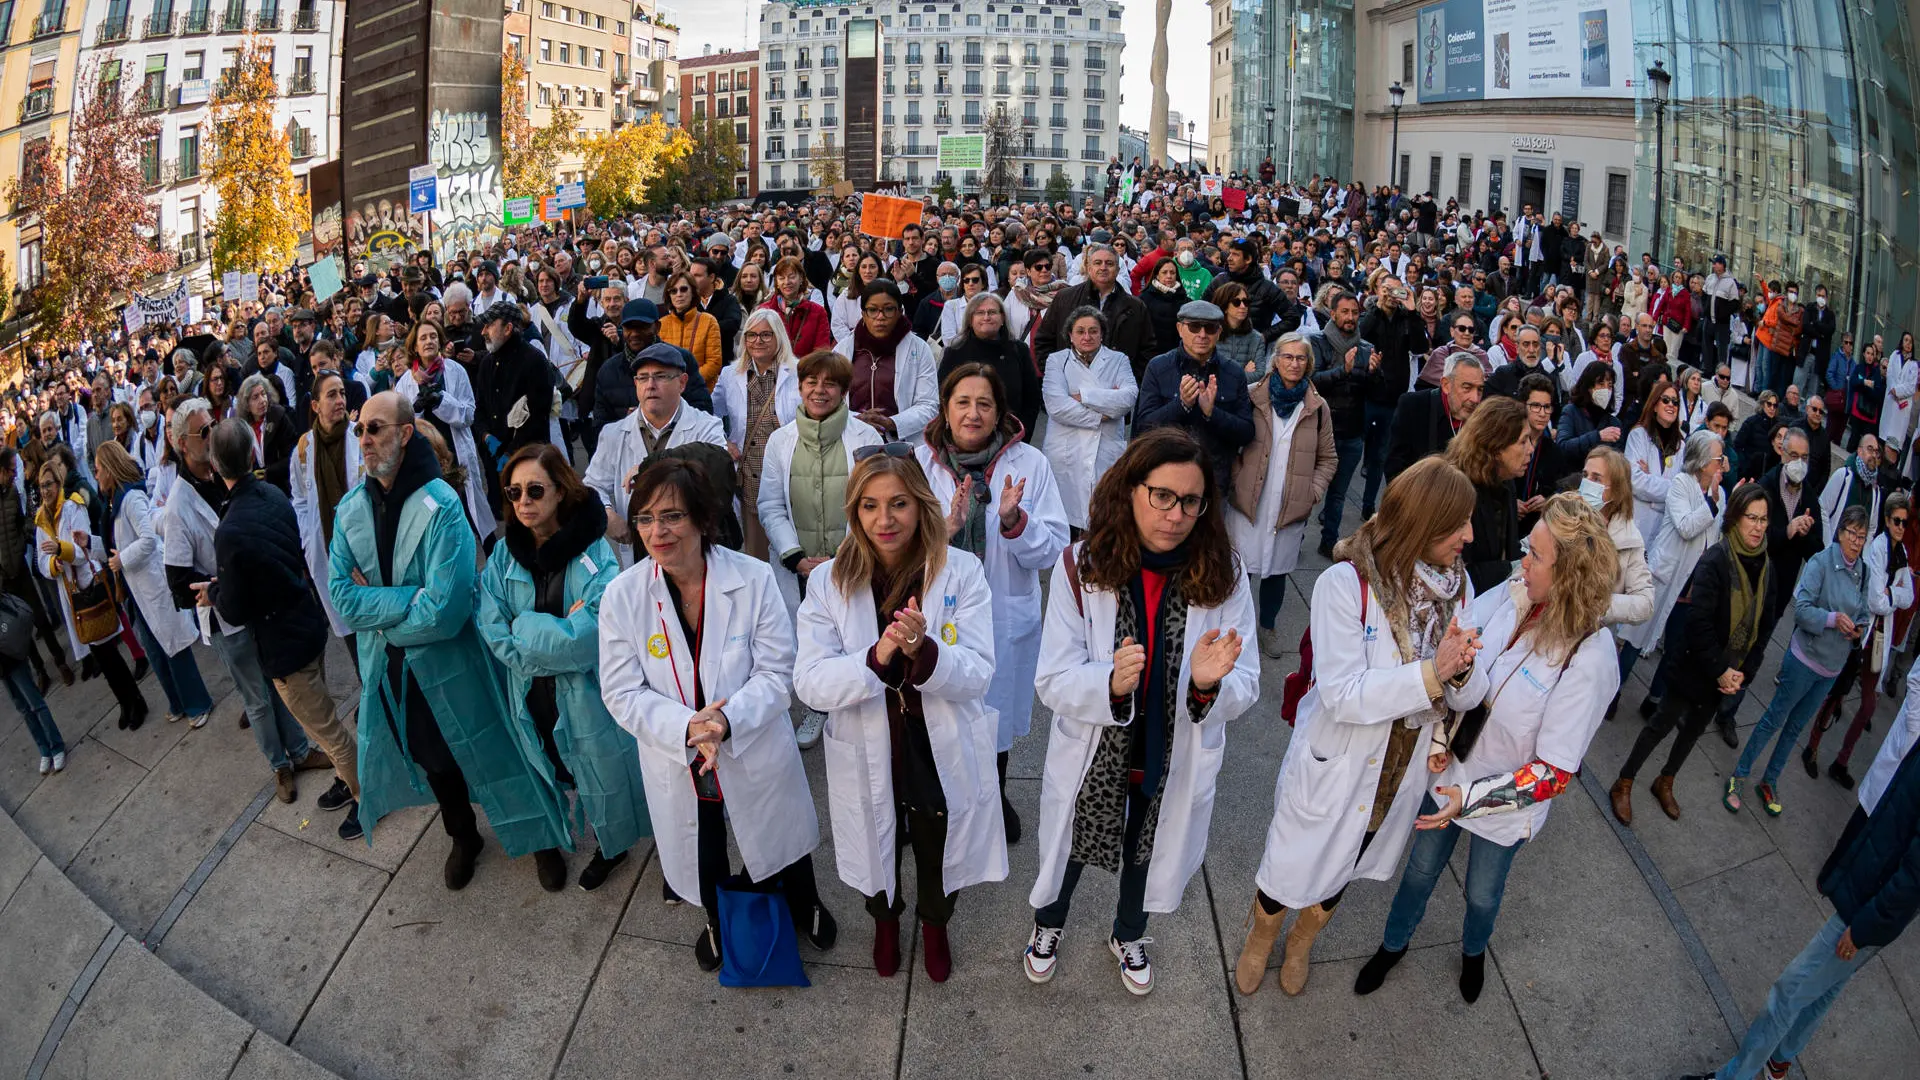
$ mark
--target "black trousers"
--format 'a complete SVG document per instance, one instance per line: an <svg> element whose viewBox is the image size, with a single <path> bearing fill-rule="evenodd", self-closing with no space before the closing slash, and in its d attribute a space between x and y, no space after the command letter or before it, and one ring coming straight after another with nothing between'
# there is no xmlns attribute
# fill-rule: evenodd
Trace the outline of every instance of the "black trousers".
<svg viewBox="0 0 1920 1080"><path fill-rule="evenodd" d="M947 827L946 816L911 809L903 804L896 804L895 860L896 864L894 899L890 906L884 891L868 897L864 905L869 915L879 921L898 920L904 912L905 902L900 886L905 873L900 853L911 845L916 871L916 915L927 925L945 927L953 915L957 894L949 894L944 886L943 864Z"/></svg>
<svg viewBox="0 0 1920 1080"><path fill-rule="evenodd" d="M1675 776L1690 754L1699 737L1713 721L1719 710L1717 701L1702 703L1691 701L1676 693L1669 693L1659 709L1640 734L1620 772L1620 778L1631 780L1668 733L1678 727L1679 733L1660 775L1669 778Z"/></svg>
<svg viewBox="0 0 1920 1080"><path fill-rule="evenodd" d="M696 840L700 896L709 927L718 932L719 923L717 889L733 872L727 849L727 828L723 800L702 800L697 801ZM792 918L797 926L809 926L813 911L820 903L812 859L809 853L773 876L786 897Z"/></svg>
<svg viewBox="0 0 1920 1080"><path fill-rule="evenodd" d="M125 658L120 651L120 643L116 638L90 647L90 651L121 709L130 711L144 709L144 700Z"/></svg>
<svg viewBox="0 0 1920 1080"><path fill-rule="evenodd" d="M472 805L469 788L460 769L455 764L449 771L426 771L426 777L440 808L442 824L448 836L463 847L472 848L483 842L477 828L477 818Z"/></svg>
<svg viewBox="0 0 1920 1080"><path fill-rule="evenodd" d="M1117 909L1111 936L1123 943L1137 940L1144 936L1147 920L1144 908L1144 896L1150 861L1139 861L1137 855L1149 801L1140 785L1130 785L1124 827ZM1086 864L1070 859L1064 870L1059 895L1054 901L1036 912L1036 925L1047 928L1064 928L1073 894Z"/></svg>
<svg viewBox="0 0 1920 1080"><path fill-rule="evenodd" d="M45 605L43 595L29 576L22 574L0 582L1 589L26 601L32 610L37 634L46 645L57 665L64 667L67 663L59 631ZM37 673L45 675L45 665L37 647L32 647L28 658Z"/></svg>

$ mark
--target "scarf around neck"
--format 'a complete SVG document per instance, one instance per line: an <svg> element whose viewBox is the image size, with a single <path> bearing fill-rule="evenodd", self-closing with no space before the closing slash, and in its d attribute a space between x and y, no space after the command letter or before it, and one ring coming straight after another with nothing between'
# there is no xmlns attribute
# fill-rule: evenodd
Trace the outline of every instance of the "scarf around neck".
<svg viewBox="0 0 1920 1080"><path fill-rule="evenodd" d="M1285 387L1277 371L1270 372L1269 399L1274 411L1282 421L1288 420L1303 401L1310 383L1305 377L1292 389Z"/></svg>
<svg viewBox="0 0 1920 1080"><path fill-rule="evenodd" d="M983 559L987 527L987 511L994 501L988 470L1007 444L1007 435L997 430L988 443L977 451L965 452L950 443L941 448L941 460L956 477L972 478L971 495L966 518L961 529L949 542Z"/></svg>
<svg viewBox="0 0 1920 1080"><path fill-rule="evenodd" d="M1064 279L1056 278L1043 285L1034 285L1029 277L1029 284L1024 287L1016 286L1013 291L1015 296L1032 312L1043 312L1066 286Z"/></svg>
<svg viewBox="0 0 1920 1080"><path fill-rule="evenodd" d="M348 425L343 421L330 432L317 421L312 428L313 471L324 541L329 547L331 543L335 510L348 489L345 465L345 441Z"/></svg>
<svg viewBox="0 0 1920 1080"><path fill-rule="evenodd" d="M1729 648L1733 655L1744 657L1757 635L1761 607L1756 598L1766 596L1770 568L1765 558L1766 544L1764 536L1760 544L1748 547L1737 528L1728 532L1725 541L1735 564L1732 568L1733 586L1729 600ZM1750 575L1745 565L1756 560L1760 568L1758 575Z"/></svg>

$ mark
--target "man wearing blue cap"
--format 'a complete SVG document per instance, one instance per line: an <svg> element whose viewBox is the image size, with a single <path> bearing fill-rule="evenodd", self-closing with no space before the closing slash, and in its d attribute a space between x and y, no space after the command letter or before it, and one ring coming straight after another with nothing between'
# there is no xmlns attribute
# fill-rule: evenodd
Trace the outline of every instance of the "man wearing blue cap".
<svg viewBox="0 0 1920 1080"><path fill-rule="evenodd" d="M592 420L597 428L603 428L621 419L633 410L637 404L632 382L637 367L636 360L642 350L657 342L658 307L651 299L640 298L629 300L621 309L622 352L606 359L597 372ZM703 380L690 380L682 397L693 407L710 414L715 413L711 395ZM692 354L680 349L690 370L693 364Z"/></svg>
<svg viewBox="0 0 1920 1080"><path fill-rule="evenodd" d="M720 420L712 413L689 407L682 397L688 386L701 382L686 351L665 343L653 342L631 357L631 390L638 407L601 430L597 446L583 477L585 484L599 495L607 513L607 538L618 554L623 568L633 564L632 538L627 522L627 501L632 477L651 453L701 441L725 447L725 434ZM647 300L629 301L628 310L637 304L652 305ZM611 361L601 369L603 374L614 365Z"/></svg>

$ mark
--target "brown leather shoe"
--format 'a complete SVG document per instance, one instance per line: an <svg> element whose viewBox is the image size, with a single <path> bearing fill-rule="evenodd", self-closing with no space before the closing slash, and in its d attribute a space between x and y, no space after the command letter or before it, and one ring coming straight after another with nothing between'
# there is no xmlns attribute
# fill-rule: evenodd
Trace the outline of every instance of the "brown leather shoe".
<svg viewBox="0 0 1920 1080"><path fill-rule="evenodd" d="M1266 915L1257 897L1253 903L1248 919L1248 932L1234 971L1235 984L1241 994L1250 995L1257 992L1262 982L1273 949L1286 915L1285 907L1272 915Z"/></svg>
<svg viewBox="0 0 1920 1080"><path fill-rule="evenodd" d="M1290 996L1297 996L1305 990L1310 970L1310 952L1314 940L1330 919L1332 913L1319 903L1300 911L1287 936L1279 981L1282 991Z"/></svg>
<svg viewBox="0 0 1920 1080"><path fill-rule="evenodd" d="M1673 820L1680 820L1681 810L1673 794L1673 777L1662 775L1651 783L1649 789L1667 816Z"/></svg>
<svg viewBox="0 0 1920 1080"><path fill-rule="evenodd" d="M275 770L276 795L280 802L288 804L294 803L297 797L294 768L288 767Z"/></svg>
<svg viewBox="0 0 1920 1080"><path fill-rule="evenodd" d="M335 766L329 755L319 748L313 747L305 757L295 764L295 768L302 771L311 770L332 770Z"/></svg>
<svg viewBox="0 0 1920 1080"><path fill-rule="evenodd" d="M1617 779L1610 789L1610 801L1614 815L1621 824L1632 827L1632 810L1630 796L1633 780L1623 777Z"/></svg>

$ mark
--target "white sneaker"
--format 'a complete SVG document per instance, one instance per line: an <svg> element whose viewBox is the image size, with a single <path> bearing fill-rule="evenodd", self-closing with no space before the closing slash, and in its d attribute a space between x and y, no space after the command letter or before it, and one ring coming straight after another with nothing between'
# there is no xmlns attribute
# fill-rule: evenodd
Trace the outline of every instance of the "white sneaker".
<svg viewBox="0 0 1920 1080"><path fill-rule="evenodd" d="M51 761L51 768L54 773L59 773L64 771L67 756L65 752L62 752L54 754Z"/></svg>
<svg viewBox="0 0 1920 1080"><path fill-rule="evenodd" d="M1058 960L1058 947L1063 931L1058 928L1044 928L1036 925L1031 933L1029 943L1024 954L1025 973L1029 981L1038 984L1046 983L1053 977Z"/></svg>
<svg viewBox="0 0 1920 1080"><path fill-rule="evenodd" d="M803 710L802 720L796 732L798 747L803 750L811 749L820 742L827 714L809 708Z"/></svg>
<svg viewBox="0 0 1920 1080"><path fill-rule="evenodd" d="M48 775L52 770L52 765L53 759L49 756L42 755L39 759L39 775L44 776Z"/></svg>
<svg viewBox="0 0 1920 1080"><path fill-rule="evenodd" d="M185 714L176 712L168 712L165 718L167 723L171 724L176 723L185 718Z"/></svg>
<svg viewBox="0 0 1920 1080"><path fill-rule="evenodd" d="M196 730L204 727L207 723L210 717L210 713L203 713L188 718L190 728Z"/></svg>
<svg viewBox="0 0 1920 1080"><path fill-rule="evenodd" d="M1129 993L1138 996L1146 995L1152 989L1152 971L1150 961L1144 947L1153 942L1152 938L1144 937L1124 944L1110 937L1109 946L1110 950L1120 962L1120 970L1123 984Z"/></svg>

